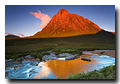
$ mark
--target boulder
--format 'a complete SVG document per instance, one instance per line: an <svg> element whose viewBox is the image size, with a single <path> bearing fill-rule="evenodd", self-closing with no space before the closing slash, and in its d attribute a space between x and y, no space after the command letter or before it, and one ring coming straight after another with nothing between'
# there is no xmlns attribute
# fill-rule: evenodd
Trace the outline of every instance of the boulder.
<svg viewBox="0 0 120 84"><path fill-rule="evenodd" d="M56 56L54 55L44 55L42 59L45 60L52 60L56 59Z"/></svg>
<svg viewBox="0 0 120 84"><path fill-rule="evenodd" d="M38 66L38 64L34 64L37 66Z"/></svg>
<svg viewBox="0 0 120 84"><path fill-rule="evenodd" d="M73 55L68 53L67 53L63 53L58 55L61 57L68 57Z"/></svg>
<svg viewBox="0 0 120 84"><path fill-rule="evenodd" d="M34 57L32 57L29 55L23 57L26 59L34 59Z"/></svg>
<svg viewBox="0 0 120 84"><path fill-rule="evenodd" d="M32 70L29 71L32 72L33 72L33 68Z"/></svg>
<svg viewBox="0 0 120 84"><path fill-rule="evenodd" d="M74 59L78 59L80 56L81 55L76 55L75 54Z"/></svg>
<svg viewBox="0 0 120 84"><path fill-rule="evenodd" d="M29 78L31 75L33 74L29 74Z"/></svg>
<svg viewBox="0 0 120 84"><path fill-rule="evenodd" d="M81 60L87 61L91 61L91 59L85 58L81 58Z"/></svg>
<svg viewBox="0 0 120 84"><path fill-rule="evenodd" d="M65 57L65 60L73 60L74 58L74 56L68 56L70 57Z"/></svg>

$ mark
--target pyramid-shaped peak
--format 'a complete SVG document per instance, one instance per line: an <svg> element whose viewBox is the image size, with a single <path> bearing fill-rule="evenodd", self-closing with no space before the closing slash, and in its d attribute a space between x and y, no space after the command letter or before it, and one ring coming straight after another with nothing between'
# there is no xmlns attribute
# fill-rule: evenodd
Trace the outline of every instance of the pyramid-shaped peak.
<svg viewBox="0 0 120 84"><path fill-rule="evenodd" d="M65 9L63 8L59 11L64 12L69 12Z"/></svg>
<svg viewBox="0 0 120 84"><path fill-rule="evenodd" d="M59 14L68 14L69 13L66 9L62 8L58 13Z"/></svg>

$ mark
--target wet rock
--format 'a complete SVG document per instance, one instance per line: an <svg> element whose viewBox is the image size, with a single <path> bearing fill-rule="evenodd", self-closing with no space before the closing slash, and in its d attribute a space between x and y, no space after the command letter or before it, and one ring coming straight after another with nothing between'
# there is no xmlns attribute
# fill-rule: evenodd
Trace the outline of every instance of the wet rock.
<svg viewBox="0 0 120 84"><path fill-rule="evenodd" d="M7 70L7 66L5 66L5 70Z"/></svg>
<svg viewBox="0 0 120 84"><path fill-rule="evenodd" d="M33 73L38 73L34 71L35 70L33 69L28 72Z"/></svg>
<svg viewBox="0 0 120 84"><path fill-rule="evenodd" d="M31 75L33 74L29 74L29 78Z"/></svg>
<svg viewBox="0 0 120 84"><path fill-rule="evenodd" d="M38 64L35 64L35 66L38 66Z"/></svg>
<svg viewBox="0 0 120 84"><path fill-rule="evenodd" d="M5 60L5 62L11 62L15 60L13 59L8 59L10 60Z"/></svg>
<svg viewBox="0 0 120 84"><path fill-rule="evenodd" d="M17 69L23 65L21 63L20 65L19 65L14 66L13 64L14 70L19 70Z"/></svg>
<svg viewBox="0 0 120 84"><path fill-rule="evenodd" d="M10 72L5 72L5 76L7 76L9 73Z"/></svg>
<svg viewBox="0 0 120 84"><path fill-rule="evenodd" d="M67 53L63 53L58 55L61 57L65 57L74 56L71 54Z"/></svg>
<svg viewBox="0 0 120 84"><path fill-rule="evenodd" d="M17 58L16 61L22 61L22 59L21 58Z"/></svg>
<svg viewBox="0 0 120 84"><path fill-rule="evenodd" d="M32 57L29 55L23 57L26 59L34 59L34 57Z"/></svg>
<svg viewBox="0 0 120 84"><path fill-rule="evenodd" d="M85 58L81 58L81 60L87 61L91 61L91 59Z"/></svg>
<svg viewBox="0 0 120 84"><path fill-rule="evenodd" d="M40 62L41 61L37 62L40 63Z"/></svg>
<svg viewBox="0 0 120 84"><path fill-rule="evenodd" d="M20 67L23 65L21 64L19 65L17 66Z"/></svg>
<svg viewBox="0 0 120 84"><path fill-rule="evenodd" d="M8 77L5 78L7 79L16 79L16 78L12 76L8 76Z"/></svg>
<svg viewBox="0 0 120 84"><path fill-rule="evenodd" d="M8 69L16 67L13 65L10 65L10 66L6 68Z"/></svg>
<svg viewBox="0 0 120 84"><path fill-rule="evenodd" d="M38 67L41 68L42 68L42 66Z"/></svg>
<svg viewBox="0 0 120 84"><path fill-rule="evenodd" d="M22 61L14 61L16 62L12 62L12 64L22 64Z"/></svg>
<svg viewBox="0 0 120 84"><path fill-rule="evenodd" d="M43 58L43 60L53 60L57 58L55 55L44 55Z"/></svg>
<svg viewBox="0 0 120 84"><path fill-rule="evenodd" d="M73 60L75 58L72 56L70 57L65 57L65 60Z"/></svg>
<svg viewBox="0 0 120 84"><path fill-rule="evenodd" d="M80 58L80 56L75 56L74 59L76 59Z"/></svg>
<svg viewBox="0 0 120 84"><path fill-rule="evenodd" d="M14 67L14 69L15 71L17 67Z"/></svg>
<svg viewBox="0 0 120 84"><path fill-rule="evenodd" d="M79 54L75 54L75 55L67 53L62 53L58 55L55 55L55 53L50 51L50 55L45 55L43 56L43 60L55 60L55 59L59 60L59 57L61 61L61 57L63 60L65 57L65 60L71 60L76 59L80 57Z"/></svg>
<svg viewBox="0 0 120 84"><path fill-rule="evenodd" d="M40 61L40 59L38 58L35 59L38 61Z"/></svg>
<svg viewBox="0 0 120 84"><path fill-rule="evenodd" d="M32 70L29 71L32 72L33 72L33 68Z"/></svg>
<svg viewBox="0 0 120 84"><path fill-rule="evenodd" d="M47 60L42 60L45 62L47 62Z"/></svg>

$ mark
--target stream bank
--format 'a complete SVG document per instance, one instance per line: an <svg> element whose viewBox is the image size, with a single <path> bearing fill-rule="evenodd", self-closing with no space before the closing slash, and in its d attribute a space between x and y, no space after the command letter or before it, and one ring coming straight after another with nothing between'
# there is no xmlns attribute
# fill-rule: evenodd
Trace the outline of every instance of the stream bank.
<svg viewBox="0 0 120 84"><path fill-rule="evenodd" d="M49 78L56 79L58 77L65 79L66 78L69 76L69 73L75 74L80 73L82 73L82 71L86 73L88 71L98 70L106 66L113 65L115 65L115 58L105 55L94 54L89 51L83 51L83 54L85 55L74 55L79 57L74 59L68 60L51 59L49 59L47 57L50 57L51 54L52 56L54 57L63 58L67 57L65 56L72 58L70 57L74 57L74 56L68 53L61 54L57 55L54 55L54 51L53 53L52 51L50 55L45 56L46 58L46 60L42 60L36 59L32 57L29 55L25 56L21 58L17 59L17 61L16 61L12 59L6 60L5 66L6 64L5 71L5 78L8 79L44 79ZM91 61L85 61L81 60L82 57L91 59Z"/></svg>
<svg viewBox="0 0 120 84"><path fill-rule="evenodd" d="M101 52L104 52L102 55L107 55L111 57L114 57L115 59L115 50L94 50L96 51L91 51L91 53L96 54L97 54L101 55Z"/></svg>

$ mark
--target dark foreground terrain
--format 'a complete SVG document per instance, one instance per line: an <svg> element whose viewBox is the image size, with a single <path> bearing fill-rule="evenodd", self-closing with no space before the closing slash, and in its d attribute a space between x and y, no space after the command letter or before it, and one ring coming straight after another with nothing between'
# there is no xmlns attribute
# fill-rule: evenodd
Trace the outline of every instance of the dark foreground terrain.
<svg viewBox="0 0 120 84"><path fill-rule="evenodd" d="M43 51L52 50L56 51L55 50L69 49L76 50L88 49L86 50L114 50L115 48L115 35L109 32L103 31L99 32L97 34L85 35L69 37L50 38L25 38L15 39L11 39L5 40L5 57L6 59L13 58L13 59L18 58L22 56L24 56L32 53L35 52L41 53Z"/></svg>

